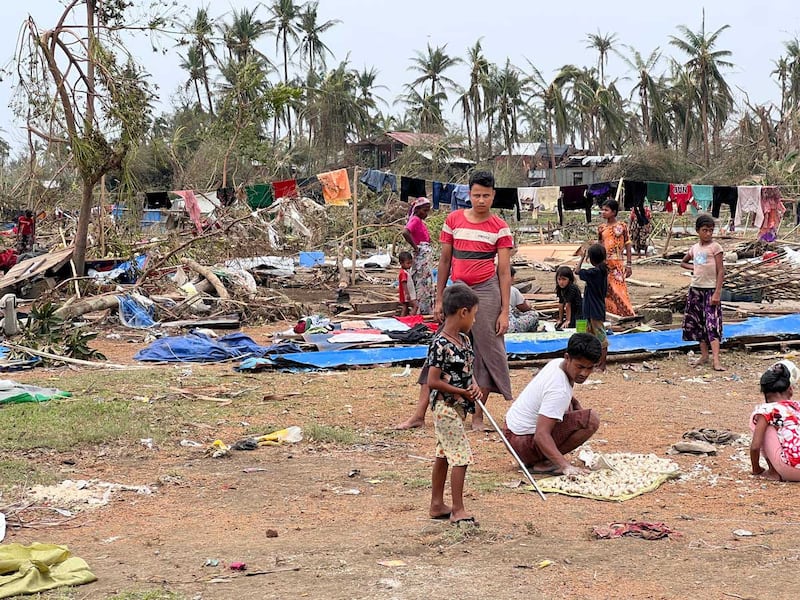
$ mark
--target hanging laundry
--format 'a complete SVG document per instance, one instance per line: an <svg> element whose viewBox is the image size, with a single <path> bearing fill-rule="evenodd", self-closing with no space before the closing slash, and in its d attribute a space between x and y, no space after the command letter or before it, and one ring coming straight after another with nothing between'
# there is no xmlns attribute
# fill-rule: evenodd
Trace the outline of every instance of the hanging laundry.
<svg viewBox="0 0 800 600"><path fill-rule="evenodd" d="M606 200L615 196L617 186L612 182L599 182L597 183L589 184L586 195L594 205L601 206Z"/></svg>
<svg viewBox="0 0 800 600"><path fill-rule="evenodd" d="M733 218L738 209L738 188L734 186L713 186L712 217L716 218L720 218L720 209L723 204L729 207L731 216Z"/></svg>
<svg viewBox="0 0 800 600"><path fill-rule="evenodd" d="M467 208L471 208L471 204L469 190L469 186L465 184L455 184L452 193L450 202L451 210L455 210Z"/></svg>
<svg viewBox="0 0 800 600"><path fill-rule="evenodd" d="M413 198L422 197L427 197L425 180L421 179L401 176L400 181L400 191L401 201L408 202L409 197Z"/></svg>
<svg viewBox="0 0 800 600"><path fill-rule="evenodd" d="M647 189L647 193L646 191L647 199L651 202L666 202L669 194L669 183L646 181Z"/></svg>
<svg viewBox="0 0 800 600"><path fill-rule="evenodd" d="M367 169L358 180L368 187L372 191L376 193L380 193L386 185L389 185L392 192L397 192L397 185L395 175L378 170L371 169Z"/></svg>
<svg viewBox="0 0 800 600"><path fill-rule="evenodd" d="M203 228L200 207L193 191L190 190L172 191L172 193L181 197L184 201L184 207L190 218L197 228L198 233L202 232Z"/></svg>
<svg viewBox="0 0 800 600"><path fill-rule="evenodd" d="M544 186L536 189L536 200L540 205L542 210L553 212L556 211L560 194L560 188L557 186Z"/></svg>
<svg viewBox="0 0 800 600"><path fill-rule="evenodd" d="M683 215L690 204L694 203L691 184L677 184L669 183L669 188L668 199L665 206L665 212L673 212L673 205L674 205L678 215Z"/></svg>
<svg viewBox="0 0 800 600"><path fill-rule="evenodd" d="M558 201L558 205L559 223L563 225L563 211L568 210L584 210L586 215L586 222L591 223L591 216L592 200L586 196L588 185L577 185L575 186L560 186L561 196Z"/></svg>
<svg viewBox="0 0 800 600"><path fill-rule="evenodd" d="M227 207L232 205L236 200L236 192L235 188L231 187L227 187L223 188L218 188L216 191L216 198L220 201L221 205Z"/></svg>
<svg viewBox="0 0 800 600"><path fill-rule="evenodd" d="M621 181L623 197L623 204L624 210L632 210L635 208L639 208L643 209L647 193L647 183L642 181L635 181L626 179Z"/></svg>
<svg viewBox="0 0 800 600"><path fill-rule="evenodd" d="M253 209L267 208L273 203L274 199L273 189L271 184L254 184L256 185L246 186L245 190L247 197L247 204Z"/></svg>
<svg viewBox="0 0 800 600"><path fill-rule="evenodd" d="M709 185L692 185L692 191L696 206L692 206L693 212L703 211L704 212L708 212L712 206L713 198L713 186Z"/></svg>
<svg viewBox="0 0 800 600"><path fill-rule="evenodd" d="M339 169L339 170L318 174L317 177L322 184L324 200L327 205L346 206L352 197L349 179L346 169Z"/></svg>
<svg viewBox="0 0 800 600"><path fill-rule="evenodd" d="M296 179L299 192L303 197L311 198L320 204L324 204L324 199L322 193L322 186L317 177L305 177Z"/></svg>
<svg viewBox="0 0 800 600"><path fill-rule="evenodd" d="M493 203L493 208L503 210L514 210L517 222L521 219L521 215L517 188L499 187L495 189L495 195Z"/></svg>
<svg viewBox="0 0 800 600"><path fill-rule="evenodd" d="M774 186L763 186L761 190L761 201L763 216L763 221L759 233L759 239L766 242L773 242L777 237L777 229L786 210L782 201L782 197L779 189Z"/></svg>
<svg viewBox="0 0 800 600"><path fill-rule="evenodd" d="M763 214L761 202L761 186L738 186L738 205L735 213L734 226L740 226L744 213L755 213L754 225L760 228L763 222Z"/></svg>
<svg viewBox="0 0 800 600"><path fill-rule="evenodd" d="M298 197L298 187L296 179L289 179L287 180L272 182L275 198L294 198Z"/></svg>
<svg viewBox="0 0 800 600"><path fill-rule="evenodd" d="M153 210L158 209L171 209L172 202L169 197L168 192L164 191L159 191L155 192L145 192L145 208Z"/></svg>
<svg viewBox="0 0 800 600"><path fill-rule="evenodd" d="M541 207L536 199L536 187L519 187L517 190L517 195L519 203L524 210L534 211Z"/></svg>
<svg viewBox="0 0 800 600"><path fill-rule="evenodd" d="M432 207L434 210L438 210L441 204L450 204L452 193L456 185L452 183L444 183L436 181L432 181Z"/></svg>

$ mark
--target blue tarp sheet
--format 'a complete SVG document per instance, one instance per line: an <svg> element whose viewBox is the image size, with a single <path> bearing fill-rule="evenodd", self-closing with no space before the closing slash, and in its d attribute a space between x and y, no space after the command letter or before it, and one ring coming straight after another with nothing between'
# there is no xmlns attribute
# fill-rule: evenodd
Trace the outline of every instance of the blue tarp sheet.
<svg viewBox="0 0 800 600"><path fill-rule="evenodd" d="M239 371L269 367L298 366L321 369L351 366L362 366L403 363L424 360L428 347L420 345L380 348L356 349L320 352L302 352L284 356L271 356L267 358L249 359L240 364ZM627 353L641 351L653 352L692 347L697 343L682 341L682 329L664 331L636 333L609 336L609 353ZM800 313L773 318L752 318L743 322L723 326L725 340L749 336L800 336ZM510 358L527 359L562 352L566 349L568 338L559 339L529 340L506 340L506 348Z"/></svg>
<svg viewBox="0 0 800 600"><path fill-rule="evenodd" d="M140 361L181 362L217 362L235 358L242 358L246 356L263 356L269 353L281 354L287 352L297 352L301 349L295 344L287 343L270 346L261 346L249 337L238 332L230 334L218 339L213 339L204 334L193 333L183 336L174 336L157 339L147 347L139 351L134 358Z"/></svg>

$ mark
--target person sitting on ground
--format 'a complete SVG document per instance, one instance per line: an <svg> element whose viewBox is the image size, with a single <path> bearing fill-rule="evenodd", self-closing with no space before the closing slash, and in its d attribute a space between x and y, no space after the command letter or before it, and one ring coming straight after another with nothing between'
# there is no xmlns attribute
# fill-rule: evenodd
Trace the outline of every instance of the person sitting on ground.
<svg viewBox="0 0 800 600"><path fill-rule="evenodd" d="M537 473L557 473L568 475L586 473L584 469L571 465L564 455L579 447L595 433L599 426L599 417L594 410L583 408L573 394L574 383L584 383L597 365L601 355L601 345L596 337L587 333L575 333L570 338L563 358L551 360L529 383L511 406L506 414L504 434L525 465Z"/></svg>
<svg viewBox="0 0 800 600"><path fill-rule="evenodd" d="M766 401L755 408L750 418L750 428L753 434L750 450L750 455L753 475L781 481L800 481L800 402L793 400L793 384L791 371L782 361L767 369L760 379L760 389ZM762 455L765 460L768 468L764 469L759 462Z"/></svg>
<svg viewBox="0 0 800 600"><path fill-rule="evenodd" d="M400 265L400 269L398 277L398 288L399 302L401 306L401 316L416 315L419 311L419 307L416 296L414 283L409 273L413 260L411 253L404 251L398 255Z"/></svg>
<svg viewBox="0 0 800 600"><path fill-rule="evenodd" d="M559 304L558 320L556 326L556 330L561 330L565 328L575 328L577 319L582 319L582 296L579 288L575 283L575 278L573 270L569 266L561 265L556 271L556 283L557 285L555 290Z"/></svg>
<svg viewBox="0 0 800 600"><path fill-rule="evenodd" d="M538 313L528 303L519 289L514 286L515 281L516 269L510 266L511 278L510 301L509 326L508 333L536 332L539 320Z"/></svg>
<svg viewBox="0 0 800 600"><path fill-rule="evenodd" d="M479 302L478 295L466 285L457 283L446 289L442 296L441 308L445 316L444 324L431 342L427 357L431 409L433 416L436 439L435 461L432 472L432 489L429 516L438 519L448 518L452 524L477 524L474 518L466 512L463 502L463 489L467 468L474 460L464 426L467 413L474 413L477 399L481 398L481 391L473 378L474 355L468 334L474 324ZM444 504L444 489L449 465L452 466L451 481L452 507Z"/></svg>

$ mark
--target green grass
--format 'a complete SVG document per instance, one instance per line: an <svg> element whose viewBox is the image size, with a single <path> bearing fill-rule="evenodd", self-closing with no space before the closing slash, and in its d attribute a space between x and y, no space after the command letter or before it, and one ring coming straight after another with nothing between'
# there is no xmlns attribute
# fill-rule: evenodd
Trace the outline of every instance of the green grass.
<svg viewBox="0 0 800 600"><path fill-rule="evenodd" d="M184 600L185 596L172 592L160 590L151 590L149 591L144 591L126 592L113 596L108 600Z"/></svg>
<svg viewBox="0 0 800 600"><path fill-rule="evenodd" d="M303 429L304 437L311 441L326 443L336 443L346 445L354 445L362 442L361 437L354 431L348 428L328 426L316 423L304 425Z"/></svg>
<svg viewBox="0 0 800 600"><path fill-rule="evenodd" d="M0 490L6 491L17 485L23 484L27 486L39 484L50 484L56 482L58 478L55 472L40 468L30 461L11 459L13 460L0 460Z"/></svg>
<svg viewBox="0 0 800 600"><path fill-rule="evenodd" d="M405 486L412 489L425 489L431 487L431 481L430 476L426 477L417 477L404 481L403 484Z"/></svg>

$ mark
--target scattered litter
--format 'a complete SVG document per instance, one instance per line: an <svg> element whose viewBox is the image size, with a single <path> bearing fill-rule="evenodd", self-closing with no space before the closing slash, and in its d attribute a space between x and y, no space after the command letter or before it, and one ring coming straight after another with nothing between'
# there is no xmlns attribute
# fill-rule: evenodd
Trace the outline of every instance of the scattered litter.
<svg viewBox="0 0 800 600"><path fill-rule="evenodd" d="M393 560L385 560L377 561L377 564L388 567L396 567L407 566L407 564L404 560L395 559Z"/></svg>
<svg viewBox="0 0 800 600"><path fill-rule="evenodd" d="M347 474L348 479L349 478L353 478L361 474L361 473L360 469L351 469Z"/></svg>
<svg viewBox="0 0 800 600"><path fill-rule="evenodd" d="M230 454L230 447L223 442L217 438L205 452L212 458L220 458L226 456Z"/></svg>
<svg viewBox="0 0 800 600"><path fill-rule="evenodd" d="M589 380L584 381L582 385L594 385L601 384L604 382L601 380L593 380L587 379Z"/></svg>
<svg viewBox="0 0 800 600"><path fill-rule="evenodd" d="M218 559L207 558L204 562L203 565L205 567L218 567L220 564L220 560Z"/></svg>
<svg viewBox="0 0 800 600"><path fill-rule="evenodd" d="M737 529L732 532L735 536L740 537L750 537L754 536L753 532L750 531L745 529Z"/></svg>
<svg viewBox="0 0 800 600"><path fill-rule="evenodd" d="M716 447L714 445L704 441L698 440L687 440L678 442L672 445L671 451L668 451L669 454L678 453L700 454L709 455L716 455L717 451Z"/></svg>
<svg viewBox="0 0 800 600"><path fill-rule="evenodd" d="M240 571L244 571L248 568L247 567L246 563L242 562L232 562L228 565L230 570Z"/></svg>
<svg viewBox="0 0 800 600"><path fill-rule="evenodd" d="M148 449L153 449L154 447L154 442L152 438L142 438L141 440L140 438L140 443Z"/></svg>
<svg viewBox="0 0 800 600"><path fill-rule="evenodd" d="M630 521L628 522L613 522L606 526L596 526L592 528L592 535L598 539L610 539L624 537L637 537L648 540L655 540L665 538L671 535L680 536L680 533L672 529L664 523L660 522Z"/></svg>
<svg viewBox="0 0 800 600"><path fill-rule="evenodd" d="M273 529L267 529L265 532L265 537L270 538L277 538L278 534L277 530Z"/></svg>
<svg viewBox="0 0 800 600"><path fill-rule="evenodd" d="M246 473L265 472L268 470L266 468L254 467L246 467L242 469L242 472Z"/></svg>
<svg viewBox="0 0 800 600"><path fill-rule="evenodd" d="M180 441L180 446L185 447L202 447L204 446L200 443L192 440L184 439Z"/></svg>
<svg viewBox="0 0 800 600"><path fill-rule="evenodd" d="M384 481L380 479L367 479L366 482L373 485L381 484Z"/></svg>
<svg viewBox="0 0 800 600"><path fill-rule="evenodd" d="M729 430L723 429L700 428L685 432L682 437L685 439L689 439L703 441L713 444L732 444L741 436Z"/></svg>
<svg viewBox="0 0 800 600"><path fill-rule="evenodd" d="M406 364L402 372L398 373L391 374L391 377L409 377L411 373L411 368L409 364Z"/></svg>
<svg viewBox="0 0 800 600"><path fill-rule="evenodd" d="M354 488L350 488L350 489L341 490L341 489L334 490L337 495L360 495L361 491L358 489Z"/></svg>
<svg viewBox="0 0 800 600"><path fill-rule="evenodd" d="M273 432L256 438L259 446L275 446L287 443L297 443L302 441L303 437L301 428L297 426L290 426L290 427Z"/></svg>
<svg viewBox="0 0 800 600"><path fill-rule="evenodd" d="M553 561L546 559L545 559L536 564L537 568L542 569L551 566L553 563Z"/></svg>
<svg viewBox="0 0 800 600"><path fill-rule="evenodd" d="M49 486L39 485L33 486L30 491L30 497L38 502L64 507L68 507L73 512L105 505L109 503L112 493L119 491L131 491L139 494L148 495L153 492L149 486L133 486L94 480L64 480L58 484Z"/></svg>

